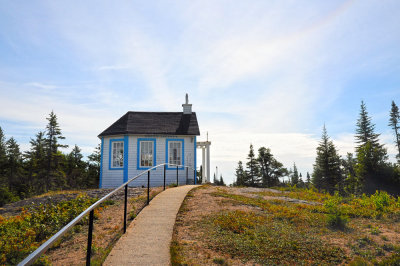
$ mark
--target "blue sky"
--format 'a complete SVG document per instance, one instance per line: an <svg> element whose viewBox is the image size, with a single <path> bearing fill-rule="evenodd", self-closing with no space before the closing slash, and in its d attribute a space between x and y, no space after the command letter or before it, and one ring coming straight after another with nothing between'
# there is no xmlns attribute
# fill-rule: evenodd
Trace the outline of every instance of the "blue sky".
<svg viewBox="0 0 400 266"><path fill-rule="evenodd" d="M343 155L354 150L354 133L361 100L365 101L369 112L392 158L395 152L392 133L387 125L391 100L400 105L400 1L205 1L0 1L0 125L8 137L15 136L23 151L29 148L29 139L45 127L48 114L53 110L58 116L67 144L80 146L86 154L90 154L99 141L96 136L127 111L180 111L186 92L198 116L201 134L198 140L204 140L208 130L212 145L212 170L217 166L227 182L232 182L237 161L245 159L251 142L257 150L260 146L270 147L274 155L289 168L295 161L301 172L311 171L323 124Z"/></svg>

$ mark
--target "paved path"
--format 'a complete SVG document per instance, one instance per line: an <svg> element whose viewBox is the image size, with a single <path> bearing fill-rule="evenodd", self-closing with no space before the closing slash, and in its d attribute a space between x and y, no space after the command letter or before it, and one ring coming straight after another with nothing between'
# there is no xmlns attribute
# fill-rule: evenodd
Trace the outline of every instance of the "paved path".
<svg viewBox="0 0 400 266"><path fill-rule="evenodd" d="M177 213L187 193L196 186L192 185L187 185L168 189L159 194L150 202L149 206L145 207L134 220L127 229L127 232L118 241L105 261L103 265L170 265L170 243L172 238L173 228Z"/></svg>

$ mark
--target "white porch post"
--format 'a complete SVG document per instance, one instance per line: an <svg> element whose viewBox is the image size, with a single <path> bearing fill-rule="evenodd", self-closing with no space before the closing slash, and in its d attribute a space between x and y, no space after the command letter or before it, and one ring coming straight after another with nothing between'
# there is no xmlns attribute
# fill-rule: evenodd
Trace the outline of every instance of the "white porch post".
<svg viewBox="0 0 400 266"><path fill-rule="evenodd" d="M207 167L207 174L208 180L206 181L210 182L210 145L208 145L206 146L207 152L207 163L206 161Z"/></svg>
<svg viewBox="0 0 400 266"><path fill-rule="evenodd" d="M202 142L197 142L196 144L197 148L201 148L202 150L202 181L203 183L210 182L210 148L211 142L209 141L206 141Z"/></svg>
<svg viewBox="0 0 400 266"><path fill-rule="evenodd" d="M202 176L202 183L205 183L206 181L206 172L205 157L205 147L203 146L201 147L202 151L202 174L201 172Z"/></svg>

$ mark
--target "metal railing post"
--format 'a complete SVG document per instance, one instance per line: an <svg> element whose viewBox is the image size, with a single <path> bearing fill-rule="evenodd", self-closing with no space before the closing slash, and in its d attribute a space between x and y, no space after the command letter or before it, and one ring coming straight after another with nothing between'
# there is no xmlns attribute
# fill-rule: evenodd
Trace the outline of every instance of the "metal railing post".
<svg viewBox="0 0 400 266"><path fill-rule="evenodd" d="M178 172L178 165L176 168L176 176L177 182L177 186L179 186Z"/></svg>
<svg viewBox="0 0 400 266"><path fill-rule="evenodd" d="M186 186L188 183L188 167L186 167Z"/></svg>
<svg viewBox="0 0 400 266"><path fill-rule="evenodd" d="M125 194L124 209L124 224L123 233L126 233L126 229L127 221L126 223L127 209L127 201L128 189L128 185L125 185Z"/></svg>
<svg viewBox="0 0 400 266"><path fill-rule="evenodd" d="M166 165L164 165L164 179L163 188L165 191L166 185Z"/></svg>
<svg viewBox="0 0 400 266"><path fill-rule="evenodd" d="M90 266L91 253L92 241L93 226L94 214L94 210L91 210L89 216L89 224L88 239L87 248L86 265L89 266Z"/></svg>
<svg viewBox="0 0 400 266"><path fill-rule="evenodd" d="M150 169L148 172L148 179L147 194L147 205L149 205L150 199Z"/></svg>

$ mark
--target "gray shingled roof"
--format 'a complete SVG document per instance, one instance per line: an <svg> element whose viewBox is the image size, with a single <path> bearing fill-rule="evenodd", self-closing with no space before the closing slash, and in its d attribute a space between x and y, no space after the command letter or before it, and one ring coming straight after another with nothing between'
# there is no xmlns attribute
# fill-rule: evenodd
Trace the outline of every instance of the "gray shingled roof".
<svg viewBox="0 0 400 266"><path fill-rule="evenodd" d="M133 112L128 112L100 134L99 137L113 135L136 134L154 134L177 135L200 135L196 114L193 112L190 114L184 114L181 112Z"/></svg>

